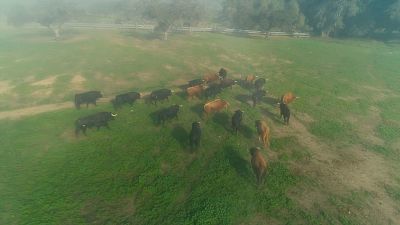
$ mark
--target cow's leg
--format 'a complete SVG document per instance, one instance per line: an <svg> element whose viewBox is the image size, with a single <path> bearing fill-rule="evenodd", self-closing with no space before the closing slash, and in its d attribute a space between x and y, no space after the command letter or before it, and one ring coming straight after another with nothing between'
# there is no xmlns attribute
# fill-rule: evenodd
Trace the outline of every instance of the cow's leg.
<svg viewBox="0 0 400 225"><path fill-rule="evenodd" d="M87 108L88 108L89 102L86 103Z"/></svg>
<svg viewBox="0 0 400 225"><path fill-rule="evenodd" d="M82 133L86 136L87 136L86 131L87 128L85 127L82 128Z"/></svg>
<svg viewBox="0 0 400 225"><path fill-rule="evenodd" d="M75 135L78 136L79 135L79 131L82 129L80 127L76 127L75 130Z"/></svg>
<svg viewBox="0 0 400 225"><path fill-rule="evenodd" d="M109 126L108 122L105 122L104 126L109 129L111 129Z"/></svg>

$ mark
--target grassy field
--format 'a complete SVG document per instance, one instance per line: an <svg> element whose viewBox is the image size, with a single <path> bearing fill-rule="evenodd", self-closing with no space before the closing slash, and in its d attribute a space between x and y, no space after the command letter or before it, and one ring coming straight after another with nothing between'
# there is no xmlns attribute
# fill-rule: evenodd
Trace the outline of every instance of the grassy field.
<svg viewBox="0 0 400 225"><path fill-rule="evenodd" d="M76 110L72 108L9 120L0 120L0 224L76 225L81 224L340 224L400 224L400 76L399 71L400 45L364 40L306 39L256 39L213 34L171 35L169 42L153 39L150 34L113 31L66 31L63 41L54 42L46 30L21 30L3 29L0 33L0 114L23 108L28 116L32 106L72 101L74 93L92 89L101 90L107 98L129 90L144 92L167 86L179 91L179 85L224 66L231 77L254 73L270 79L266 85L270 96L257 108L250 107L248 100L249 91L238 86L226 90L219 96L231 103L229 109L206 120L201 119L201 107L205 100L197 99L189 101L179 93L173 96L169 102L154 106L139 101L131 108L127 106L117 111L119 117L110 123L111 129L89 130L87 137L76 138L74 134L74 122L76 118L102 110L114 110L105 100L95 108ZM254 125L256 119L267 119L272 131L271 148L262 150L269 163L268 174L265 184L257 186L250 165L249 147L259 146ZM287 91L292 91L301 97L291 105L292 116L290 125L285 127L278 117L278 110L271 100ZM162 126L153 123L150 113L174 103L183 104L179 120L174 120ZM201 120L203 125L203 146L197 151L189 151L187 140L191 122ZM232 134L229 121L235 109L245 110L244 126L238 136Z"/></svg>

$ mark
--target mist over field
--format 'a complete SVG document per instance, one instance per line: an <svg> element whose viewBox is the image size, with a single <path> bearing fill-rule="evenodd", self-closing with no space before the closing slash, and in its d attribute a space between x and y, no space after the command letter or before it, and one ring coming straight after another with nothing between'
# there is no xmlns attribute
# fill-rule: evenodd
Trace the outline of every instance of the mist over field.
<svg viewBox="0 0 400 225"><path fill-rule="evenodd" d="M182 224L255 225L264 224L394 225L400 222L400 38L400 0L328 0L4 0L0 0L0 225L49 225Z"/></svg>

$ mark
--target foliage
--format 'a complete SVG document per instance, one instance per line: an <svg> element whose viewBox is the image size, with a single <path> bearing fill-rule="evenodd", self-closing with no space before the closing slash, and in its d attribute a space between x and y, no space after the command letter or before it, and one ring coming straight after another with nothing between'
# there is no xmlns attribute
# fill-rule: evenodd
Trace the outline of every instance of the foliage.
<svg viewBox="0 0 400 225"><path fill-rule="evenodd" d="M167 39L167 34L173 26L180 24L181 25L185 24L190 25L194 24L200 20L203 14L204 8L195 0L153 0L148 2L144 14L147 18L156 20L158 25L154 30L162 32L165 34L164 39Z"/></svg>

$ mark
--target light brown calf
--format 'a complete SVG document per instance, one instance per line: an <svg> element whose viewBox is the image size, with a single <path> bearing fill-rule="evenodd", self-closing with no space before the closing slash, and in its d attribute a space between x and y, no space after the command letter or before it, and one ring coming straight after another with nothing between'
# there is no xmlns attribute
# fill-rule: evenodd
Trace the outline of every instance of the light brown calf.
<svg viewBox="0 0 400 225"><path fill-rule="evenodd" d="M218 112L225 108L226 108L230 105L229 104L227 101L219 99L217 99L206 103L204 106L204 110L206 118L208 117L208 115L214 112Z"/></svg>
<svg viewBox="0 0 400 225"><path fill-rule="evenodd" d="M193 98L195 96L200 97L200 94L203 92L204 88L202 85L196 85L198 86L188 87L186 90L187 94L189 99Z"/></svg>
<svg viewBox="0 0 400 225"><path fill-rule="evenodd" d="M254 122L257 130L258 136L259 134L259 139L263 144L265 148L269 147L270 143L269 141L270 137L270 130L266 122L264 121L258 120Z"/></svg>

